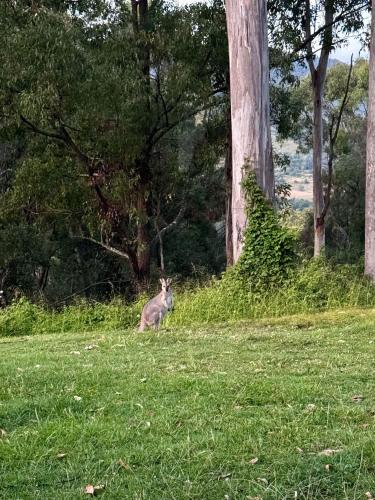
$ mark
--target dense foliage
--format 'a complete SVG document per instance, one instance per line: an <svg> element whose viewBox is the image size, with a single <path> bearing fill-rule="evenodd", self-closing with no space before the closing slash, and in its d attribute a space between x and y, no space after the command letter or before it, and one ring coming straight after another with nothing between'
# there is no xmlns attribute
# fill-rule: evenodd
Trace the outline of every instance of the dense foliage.
<svg viewBox="0 0 375 500"><path fill-rule="evenodd" d="M246 208L247 222L244 238L244 249L234 271L236 276L240 277L242 281L247 282L247 286L254 289L272 289L275 285L279 285L286 277L290 269L296 260L295 238L289 229L282 227L273 207L267 201L257 183L254 175L249 173L243 181L243 187L245 194L247 206Z"/></svg>
<svg viewBox="0 0 375 500"><path fill-rule="evenodd" d="M226 99L225 76L227 61L224 11L220 2L180 9L165 2L153 1L146 12L133 15L128 2L91 1L85 2L3 2L0 7L2 72L0 78L0 103L3 110L0 123L2 162L1 166L0 237L2 248L0 259L1 280L11 296L17 289L33 298L42 297L51 302L59 302L77 294L102 298L116 292L129 294L147 282L155 268L165 261L169 271L188 276L198 267L214 273L222 270L224 247L212 224L223 219L224 203L223 168L217 166L224 153ZM176 244L190 250L182 256L175 255Z"/></svg>
<svg viewBox="0 0 375 500"><path fill-rule="evenodd" d="M0 3L0 207L0 289L4 289L9 303L24 295L32 302L46 303L57 310L79 299L106 302L119 295L127 301L161 274L168 273L183 281L207 282L208 276L219 276L225 268L225 209L226 185L224 160L228 144L228 61L224 5L220 0L181 7L172 2L153 0L144 13L132 10L130 1L20 0ZM327 219L327 256L334 261L357 263L363 255L364 227L364 182L368 63L361 59L354 64L348 103L345 109L335 151L331 201ZM311 126L310 81L294 56L304 54L300 2L269 1L271 81L271 118L275 137L280 140L293 138L305 155L290 159L275 154L275 163L297 176L311 168ZM255 183L249 178L246 182L248 197L248 228L245 238L245 250L237 268L222 280L242 281L242 287L266 291L287 279L292 264L311 251L312 219L307 213L300 217L285 202L286 184L277 187L282 196L282 220L264 201ZM324 115L326 133L340 106L348 67L337 63L328 71ZM346 34L362 29L361 10L364 2L356 2L354 16L345 15L341 24ZM335 2L335 10L346 12L352 3L342 0ZM283 228L286 219L290 227L299 228L297 247L291 232ZM304 209L308 202L294 199L293 206ZM315 16L319 17L323 2L316 2Z"/></svg>

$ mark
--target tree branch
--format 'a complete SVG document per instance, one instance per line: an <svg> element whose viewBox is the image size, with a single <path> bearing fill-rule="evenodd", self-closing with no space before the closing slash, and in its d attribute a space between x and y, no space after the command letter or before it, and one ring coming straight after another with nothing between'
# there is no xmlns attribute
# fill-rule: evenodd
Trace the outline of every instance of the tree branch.
<svg viewBox="0 0 375 500"><path fill-rule="evenodd" d="M65 142L65 140L63 136L54 132L46 131L38 127L31 122L22 115L19 116L21 120L29 129L35 133L51 138L59 140L63 142Z"/></svg>
<svg viewBox="0 0 375 500"><path fill-rule="evenodd" d="M311 9L310 0L305 0L305 44L307 51L306 57L309 67L312 78L313 78L315 72L314 57L312 49L311 28Z"/></svg>
<svg viewBox="0 0 375 500"><path fill-rule="evenodd" d="M80 236L73 236L73 238L89 241L99 246L109 252L115 255L125 259L130 260L130 255L126 252L121 251L105 243L90 237Z"/></svg>
<svg viewBox="0 0 375 500"><path fill-rule="evenodd" d="M325 2L325 21L326 29L324 30L324 34L323 43L320 56L318 65L317 72L322 82L324 80L327 68L330 53L332 49L333 11L333 3L327 0Z"/></svg>
<svg viewBox="0 0 375 500"><path fill-rule="evenodd" d="M328 170L328 178L327 189L325 199L324 207L319 219L323 224L330 206L332 190L333 170L334 151L334 147L336 143L341 123L344 110L348 102L349 98L349 91L352 72L353 66L353 54L352 54L345 90L344 96L340 106L339 113L336 121L334 114L332 117L331 124L329 130L329 147Z"/></svg>
<svg viewBox="0 0 375 500"><path fill-rule="evenodd" d="M20 115L22 122L31 130L35 133L63 142L85 166L92 183L93 188L99 200L100 205L105 213L108 213L112 205L104 195L98 184L93 166L100 161L98 158L93 158L84 153L76 143L71 136L64 125L60 124L59 133L42 130L22 115Z"/></svg>
<svg viewBox="0 0 375 500"><path fill-rule="evenodd" d="M153 146L163 137L170 131L177 126L190 118L194 117L199 113L206 110L211 108L213 104L209 104L197 109L193 110L187 113L179 119L172 122L167 126L156 131L152 140L151 145ZM209 95L208 98L216 94L216 90L214 93Z"/></svg>
<svg viewBox="0 0 375 500"><path fill-rule="evenodd" d="M166 126L170 125L169 124L168 111L164 97L161 90L161 84L160 80L159 69L157 72L156 79L156 83L158 94L162 103L163 110L165 119Z"/></svg>
<svg viewBox="0 0 375 500"><path fill-rule="evenodd" d="M92 164L95 160L96 159L90 157L86 154L82 152L82 151L79 147L73 140L71 136L66 129L65 126L61 125L60 129L63 139L67 146L71 147L70 148L85 165Z"/></svg>
<svg viewBox="0 0 375 500"><path fill-rule="evenodd" d="M354 0L353 1L348 7L348 8L343 11L333 19L327 23L327 22L313 33L311 33L311 29L309 35L305 37L305 39L299 46L294 49L292 55L304 49L308 48L317 36L318 36L328 28L332 27L336 24L343 20L347 17L366 8L369 5L367 0L362 3L364 4L358 7L359 8L352 9L358 1Z"/></svg>
<svg viewBox="0 0 375 500"><path fill-rule="evenodd" d="M158 239L160 240L164 234L168 232L172 229L178 224L181 219L183 215L185 210L185 206L183 205L180 209L175 219L169 224L158 232L159 233L155 236L151 242L151 245L154 245Z"/></svg>

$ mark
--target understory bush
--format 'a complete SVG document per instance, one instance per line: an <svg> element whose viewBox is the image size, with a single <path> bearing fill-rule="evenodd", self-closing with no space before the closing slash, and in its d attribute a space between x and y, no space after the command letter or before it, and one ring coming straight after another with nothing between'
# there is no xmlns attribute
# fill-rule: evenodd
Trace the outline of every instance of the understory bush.
<svg viewBox="0 0 375 500"><path fill-rule="evenodd" d="M229 321L243 319L253 319L322 311L327 309L351 307L375 307L375 285L363 275L363 270L360 266L342 265L335 266L321 258L311 260L301 265L290 273L283 283L276 287L262 289L247 287L225 274L223 279L212 282L207 286L192 292L182 293L178 298L174 313L168 317L167 322L168 326Z"/></svg>
<svg viewBox="0 0 375 500"><path fill-rule="evenodd" d="M100 330L104 331L134 327L139 320L141 304L145 297L141 297L139 301L126 305L123 300L117 299L108 304L84 301L64 308L59 311L53 311L31 303L23 298L0 312L0 335L9 336L78 331L91 331Z"/></svg>
<svg viewBox="0 0 375 500"><path fill-rule="evenodd" d="M371 281L363 276L362 266L342 265L334 265L322 258L308 261L292 271L280 286L261 290L257 286L254 290L234 278L231 273L225 273L221 279L214 279L202 287L175 290L175 307L173 313L167 316L164 325L168 327L195 325L205 323L214 323L247 319L256 319L322 311L335 308L358 307L375 307L375 287ZM139 321L141 310L146 298L142 298L136 302L126 305L120 298L107 304L83 302L65 308L59 311L51 311L22 299L0 312L0 336L25 335L48 333L91 331L107 331L119 329L135 328Z"/></svg>
<svg viewBox="0 0 375 500"><path fill-rule="evenodd" d="M295 265L297 260L296 247L297 240L296 235L289 229L282 226L274 209L264 195L258 184L254 173L249 173L242 182L242 186L246 202L247 225L244 234L244 243L240 258L228 275L229 279L239 283L243 287L253 290L257 289L261 290L268 289L278 286L284 281L290 271Z"/></svg>

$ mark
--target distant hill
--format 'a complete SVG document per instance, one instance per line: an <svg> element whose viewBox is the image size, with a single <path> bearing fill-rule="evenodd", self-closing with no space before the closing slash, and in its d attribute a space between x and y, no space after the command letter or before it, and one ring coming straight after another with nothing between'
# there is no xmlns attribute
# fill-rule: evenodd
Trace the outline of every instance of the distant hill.
<svg viewBox="0 0 375 500"><path fill-rule="evenodd" d="M306 77L309 73L309 69L307 63L306 64L302 64L296 61L293 65L293 75L299 79ZM335 58L331 58L328 62L328 69L338 64L342 64L342 61L339 60ZM272 71L271 69L271 79L276 82L280 79L277 69L273 69Z"/></svg>
<svg viewBox="0 0 375 500"><path fill-rule="evenodd" d="M309 69L307 63L305 64L307 65L303 65L298 62L297 62L293 64L293 75L299 78L303 78L309 74ZM328 69L338 64L342 64L342 61L341 61L337 59L333 58L328 60Z"/></svg>

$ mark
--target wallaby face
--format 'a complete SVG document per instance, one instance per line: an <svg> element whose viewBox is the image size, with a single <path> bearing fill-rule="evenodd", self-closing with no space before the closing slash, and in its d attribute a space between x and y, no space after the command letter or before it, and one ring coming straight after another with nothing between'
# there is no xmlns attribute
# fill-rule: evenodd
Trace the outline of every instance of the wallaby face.
<svg viewBox="0 0 375 500"><path fill-rule="evenodd" d="M172 310L173 306L173 297L171 285L172 280L168 278L166 281L163 277L160 281L162 287L161 292L144 306L141 317L141 321L139 331L144 331L146 327L153 327L155 330L159 328L161 322L167 312Z"/></svg>

